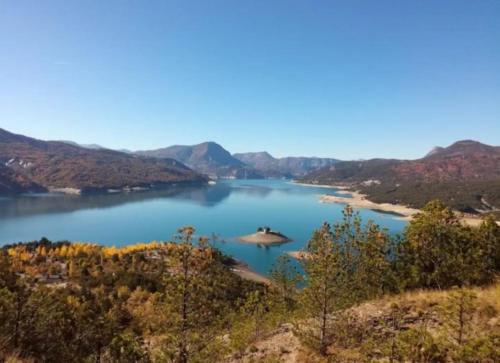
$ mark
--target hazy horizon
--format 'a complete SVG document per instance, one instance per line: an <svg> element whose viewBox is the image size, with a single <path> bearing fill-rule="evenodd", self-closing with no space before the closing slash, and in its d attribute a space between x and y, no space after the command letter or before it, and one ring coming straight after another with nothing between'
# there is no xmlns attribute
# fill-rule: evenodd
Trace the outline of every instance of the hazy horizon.
<svg viewBox="0 0 500 363"><path fill-rule="evenodd" d="M97 144L114 149L146 150L175 145L190 145L212 140L220 144L232 153L266 151L275 156L313 156L343 159L396 158L419 159L436 146L447 146L459 140L470 139L498 146L500 135L500 1L444 1L440 2L358 1L333 2L277 1L270 2L198 1L151 1L146 4L133 1L96 1L74 2L53 0L48 2L28 1L2 1L0 8L0 126L12 132L47 140L68 140L83 144Z"/></svg>

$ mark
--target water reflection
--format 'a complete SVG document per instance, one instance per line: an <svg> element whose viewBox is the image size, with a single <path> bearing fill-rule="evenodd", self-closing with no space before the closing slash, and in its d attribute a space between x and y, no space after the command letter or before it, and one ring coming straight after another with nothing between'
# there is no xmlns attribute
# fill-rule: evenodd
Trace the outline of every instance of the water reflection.
<svg viewBox="0 0 500 363"><path fill-rule="evenodd" d="M154 191L94 196L34 195L0 200L0 244L37 239L44 236L52 240L88 241L102 244L119 246L132 243L169 239L181 225L194 225L200 235L211 236L214 232L219 238L215 245L226 253L248 263L259 272L267 273L277 257L287 251L301 250L310 237L312 232L326 220L333 223L342 219L342 205L318 203L318 194L336 194L336 190L295 185L282 180L225 180L212 186L196 187L178 187ZM292 241L283 245L265 246L240 243L234 240L235 237L251 233L258 227L267 225L286 234ZM363 221L371 219L394 232L401 231L406 223L389 215L362 209Z"/></svg>
<svg viewBox="0 0 500 363"><path fill-rule="evenodd" d="M91 195L81 196L57 194L38 194L28 195L12 198L0 198L0 219L14 218L41 214L60 213L89 209L102 209L114 207L124 204L141 202L169 198L210 208L217 205L226 199L233 193L245 194L249 196L264 198L272 192L272 188L264 186L245 184L237 185L222 181L215 185L201 186L181 186L160 190L110 194L104 195Z"/></svg>

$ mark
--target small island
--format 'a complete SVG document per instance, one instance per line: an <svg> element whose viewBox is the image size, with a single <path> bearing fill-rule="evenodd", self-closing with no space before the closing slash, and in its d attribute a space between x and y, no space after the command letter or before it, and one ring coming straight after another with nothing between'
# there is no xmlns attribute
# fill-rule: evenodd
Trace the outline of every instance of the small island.
<svg viewBox="0 0 500 363"><path fill-rule="evenodd" d="M267 227L259 227L256 232L252 234L239 237L238 240L243 242L259 244L268 245L285 243L291 241L291 239L281 233L277 231L273 231L271 228L266 226Z"/></svg>

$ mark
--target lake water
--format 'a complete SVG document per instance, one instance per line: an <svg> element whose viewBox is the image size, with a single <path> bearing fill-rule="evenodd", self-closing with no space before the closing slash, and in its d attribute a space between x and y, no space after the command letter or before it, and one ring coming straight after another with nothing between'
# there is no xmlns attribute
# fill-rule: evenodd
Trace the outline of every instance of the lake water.
<svg viewBox="0 0 500 363"><path fill-rule="evenodd" d="M44 236L54 241L63 240L94 242L99 244L120 246L137 242L146 242L154 240L169 240L180 226L192 225L196 228L197 234L209 236L216 234L220 240L215 245L226 253L246 262L257 272L267 273L278 255L286 251L301 249L310 237L313 230L326 221L332 223L341 220L343 205L318 203L319 194L336 194L336 189L302 186L281 180L228 180L218 182L214 186L172 188L167 190L96 196L36 195L0 199L0 244L39 239ZM268 226L285 234L294 241L282 245L266 247L236 242L235 237L255 232L259 226ZM393 232L401 232L406 223L391 215L369 210L359 210L364 221L370 219Z"/></svg>

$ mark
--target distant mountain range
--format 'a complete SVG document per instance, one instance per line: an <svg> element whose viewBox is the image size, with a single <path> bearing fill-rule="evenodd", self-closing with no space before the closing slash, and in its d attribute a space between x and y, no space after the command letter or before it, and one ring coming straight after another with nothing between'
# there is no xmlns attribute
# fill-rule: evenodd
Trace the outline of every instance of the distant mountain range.
<svg viewBox="0 0 500 363"><path fill-rule="evenodd" d="M147 189L181 183L186 184L206 183L209 178L294 178L304 182L316 184L345 185L367 194L375 202L399 203L419 208L432 199L440 199L453 208L470 213L492 212L500 214L500 147L487 145L471 140L459 141L448 147L436 147L423 158L415 160L379 159L352 161L340 161L332 158L294 157L275 158L266 151L232 154L215 142L207 142L191 146L177 145L151 151L124 152L107 149L95 144L81 145L66 141L44 141L16 134L0 129L0 195L55 190L78 193L113 192L122 190Z"/></svg>
<svg viewBox="0 0 500 363"><path fill-rule="evenodd" d="M214 142L206 142L199 144L190 146L182 145L177 145L150 151L139 151L135 154L151 157L162 158L171 158L179 161L197 171L208 175L214 178L281 178L285 177L290 178L301 176L315 169L336 163L339 160L333 159L310 157L289 157L277 159L266 152L261 152L241 153L232 155L220 145Z"/></svg>
<svg viewBox="0 0 500 363"><path fill-rule="evenodd" d="M276 159L267 153L251 153L232 155L216 142L206 142L191 146L176 145L156 150L131 152L127 150L116 151L94 144L83 145L72 141L44 141L16 134L0 129L0 195L53 190L78 193L87 193L148 188L152 188L175 183L203 183L208 180L206 176L213 178L243 178L296 177L322 166L332 164L335 159L307 158L288 158ZM267 155L263 160L260 155Z"/></svg>
<svg viewBox="0 0 500 363"><path fill-rule="evenodd" d="M486 145L476 141L466 140L457 142L446 148L440 147L435 148L423 158L415 160L377 159L361 161L351 161L339 162L334 165L316 170L305 176L302 180L310 183L347 185L360 190L376 202L402 203L419 208L432 199L439 198L452 207L465 212L479 212L496 211L500 206L500 147Z"/></svg>
<svg viewBox="0 0 500 363"><path fill-rule="evenodd" d="M100 145L96 144L80 144L72 141L66 140L54 140L57 142L61 142L74 146L82 147L82 148L98 150L101 149L106 149L106 148Z"/></svg>
<svg viewBox="0 0 500 363"><path fill-rule="evenodd" d="M275 158L267 152L259 152L239 153L232 155L237 159L254 168L265 175L270 176L300 177L314 170L339 163L339 160L330 158L306 157L291 157Z"/></svg>
<svg viewBox="0 0 500 363"><path fill-rule="evenodd" d="M233 157L230 153L217 143L213 142L206 142L199 144L190 146L182 145L176 145L155 150L145 151L138 151L136 154L160 159L169 158L176 160L201 173L206 174L213 178L260 178L264 177L253 168L248 166L241 161Z"/></svg>
<svg viewBox="0 0 500 363"><path fill-rule="evenodd" d="M84 148L89 149L97 150L102 149L106 149L113 150L105 147L98 144L80 144L76 142L68 140L53 140L57 142L62 142L67 144ZM129 154L133 154L134 153L130 150L126 149L113 149L117 151Z"/></svg>
<svg viewBox="0 0 500 363"><path fill-rule="evenodd" d="M150 158L127 154L107 149L91 149L56 141L44 141L16 134L0 129L0 194L14 194L24 192L55 190L62 190L67 192L86 193L124 190L142 188L154 188L179 183L206 183L207 179L179 162L172 159L162 159Z"/></svg>

